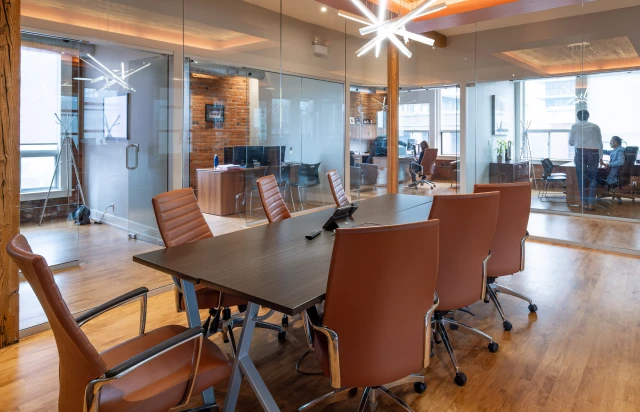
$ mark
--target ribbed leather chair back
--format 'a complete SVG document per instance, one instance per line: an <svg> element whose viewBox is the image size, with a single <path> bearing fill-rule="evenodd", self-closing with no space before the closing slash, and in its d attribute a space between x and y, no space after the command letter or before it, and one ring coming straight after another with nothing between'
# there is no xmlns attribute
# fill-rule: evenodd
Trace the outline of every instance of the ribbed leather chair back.
<svg viewBox="0 0 640 412"><path fill-rule="evenodd" d="M161 235L166 247L173 247L207 238L214 237L200 210L194 192L193 188L185 188L163 193L153 198L152 202L157 222Z"/></svg>
<svg viewBox="0 0 640 412"><path fill-rule="evenodd" d="M488 277L492 278L514 274L521 271L522 255L522 239L526 237L531 205L531 182L523 183L491 184L476 184L473 193L500 192L499 211L496 229L491 246L492 256L488 263Z"/></svg>
<svg viewBox="0 0 640 412"><path fill-rule="evenodd" d="M439 259L438 234L439 221L426 221L412 224L336 230L327 288L323 325L338 334L340 382L343 387L369 387L382 385L398 380L423 369L426 343L425 316L433 305ZM421 245L421 255L419 259L406 259L406 244ZM328 374L328 363L321 350L316 350L324 371ZM316 345L320 344L321 333L316 332ZM384 259L372 259L371 256L384 256Z"/></svg>
<svg viewBox="0 0 640 412"><path fill-rule="evenodd" d="M349 200L346 195L339 175L336 170L332 170L327 173L327 177L329 182L332 194L335 202L338 207L344 206L349 204Z"/></svg>
<svg viewBox="0 0 640 412"><path fill-rule="evenodd" d="M438 310L453 310L462 308L478 301L483 295L485 288L482 282L483 276L482 265L490 250L497 222L500 196L499 192L462 195L440 195L434 196L429 219L440 219L440 235L439 239L440 253L438 280L436 290L440 299Z"/></svg>
<svg viewBox="0 0 640 412"><path fill-rule="evenodd" d="M82 412L86 386L91 381L103 375L107 369L107 365L79 327L64 301L57 286L45 258L34 253L24 236L19 234L12 239L7 246L7 251L31 286L44 310L54 335L59 356L59 411Z"/></svg>
<svg viewBox="0 0 640 412"><path fill-rule="evenodd" d="M424 175L429 176L433 175L435 171L435 167L439 149L435 148L429 148L425 149L425 153L422 160L421 166L423 167L423 171Z"/></svg>
<svg viewBox="0 0 640 412"><path fill-rule="evenodd" d="M291 215L281 195L275 176L270 175L261 178L257 180L258 189L264 210L270 223L291 218Z"/></svg>

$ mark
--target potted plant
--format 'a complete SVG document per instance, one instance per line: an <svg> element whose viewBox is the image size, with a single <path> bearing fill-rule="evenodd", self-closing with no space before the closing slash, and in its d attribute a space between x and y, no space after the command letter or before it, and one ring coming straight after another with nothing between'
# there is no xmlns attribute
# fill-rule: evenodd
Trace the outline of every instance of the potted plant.
<svg viewBox="0 0 640 412"><path fill-rule="evenodd" d="M497 146L496 150L497 154L497 162L502 164L503 160L503 156L507 147L507 142L503 140L499 140L498 142L497 140Z"/></svg>

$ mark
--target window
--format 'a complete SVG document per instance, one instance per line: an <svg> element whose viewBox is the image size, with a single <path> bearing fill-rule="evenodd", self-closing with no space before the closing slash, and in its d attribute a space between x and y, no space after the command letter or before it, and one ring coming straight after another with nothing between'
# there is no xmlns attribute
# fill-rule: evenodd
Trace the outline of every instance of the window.
<svg viewBox="0 0 640 412"><path fill-rule="evenodd" d="M440 90L440 121L441 125L439 146L441 155L446 155L457 156L460 152L460 131L459 120L460 102L459 89L456 87L450 87Z"/></svg>
<svg viewBox="0 0 640 412"><path fill-rule="evenodd" d="M37 49L21 48L21 99L20 108L21 112L20 131L21 177L21 192L47 190L53 176L57 160L61 134L61 129L54 115L63 116L61 112L61 54L54 52ZM60 176L56 176L53 182L53 188L58 189L60 185Z"/></svg>
<svg viewBox="0 0 640 412"><path fill-rule="evenodd" d="M529 143L530 155L525 156L534 159L548 158L558 160L566 160L573 157L574 149L568 143L571 127L574 123L576 112L576 85L579 78L573 77L564 77L560 78L553 78L524 81L524 104L525 108L524 123L529 126Z"/></svg>
<svg viewBox="0 0 640 412"><path fill-rule="evenodd" d="M428 103L417 103L404 104L400 104L399 127L399 140L406 143L412 140L412 144L421 142L423 140L429 141L429 126L430 120ZM408 147L408 150L412 150L412 147Z"/></svg>

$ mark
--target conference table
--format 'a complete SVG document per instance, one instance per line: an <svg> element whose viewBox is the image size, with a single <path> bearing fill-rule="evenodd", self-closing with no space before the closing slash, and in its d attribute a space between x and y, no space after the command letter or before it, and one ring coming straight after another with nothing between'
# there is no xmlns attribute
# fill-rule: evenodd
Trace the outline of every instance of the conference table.
<svg viewBox="0 0 640 412"><path fill-rule="evenodd" d="M246 377L264 410L269 411L280 410L248 354L260 305L293 316L324 300L335 234L326 230L310 242L303 236L320 228L334 212L333 208L325 209L289 219L183 245L134 256L134 261L178 278L183 289L189 326L194 327L201 325L194 284L204 285L249 300L247 307L223 410L235 411L242 379ZM352 217L338 221L340 228L346 228L402 224L428 220L432 198L423 196L389 194L359 202L359 207ZM203 393L204 403L211 403L215 401L212 387Z"/></svg>

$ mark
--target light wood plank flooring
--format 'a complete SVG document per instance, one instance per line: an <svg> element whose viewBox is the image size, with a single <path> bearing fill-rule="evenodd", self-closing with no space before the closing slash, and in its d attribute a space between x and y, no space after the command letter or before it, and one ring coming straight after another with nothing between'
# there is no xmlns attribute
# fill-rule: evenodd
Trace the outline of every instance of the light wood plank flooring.
<svg viewBox="0 0 640 412"><path fill-rule="evenodd" d="M640 366L640 345L637 333L640 294L639 260L629 256L528 241L525 272L505 279L503 283L533 297L539 308L537 315L528 312L526 303L508 296L501 298L504 308L513 324L512 332L504 332L498 315L492 304L476 303L470 307L476 316L464 315L458 319L492 335L500 345L499 353L491 354L479 338L455 330L449 333L462 369L470 379L462 389L453 383L453 374L447 354L441 344L435 347L436 356L426 371L428 390L421 395L414 394L411 385L394 390L417 411L638 411L640 403L640 383L636 376ZM23 340L19 344L0 350L0 411L57 411L58 359L52 333L48 331ZM301 376L294 371L294 365L306 349L302 327L298 319L289 327L287 341L281 345L273 332L257 330L251 353L256 365L283 411L291 411L310 400L331 390L328 379L322 376ZM101 350L132 336L137 332L138 304L132 304L115 310L83 327L91 341ZM173 323L187 324L183 314L175 313L172 292L149 299L148 328ZM258 411L261 407L245 382L238 405L240 411ZM358 407L353 400L325 410L354 410ZM218 402L223 404L227 382L215 388ZM317 369L317 364L312 355L303 365L307 369ZM229 347L216 335L213 339L229 355ZM382 411L398 409L383 399Z"/></svg>

